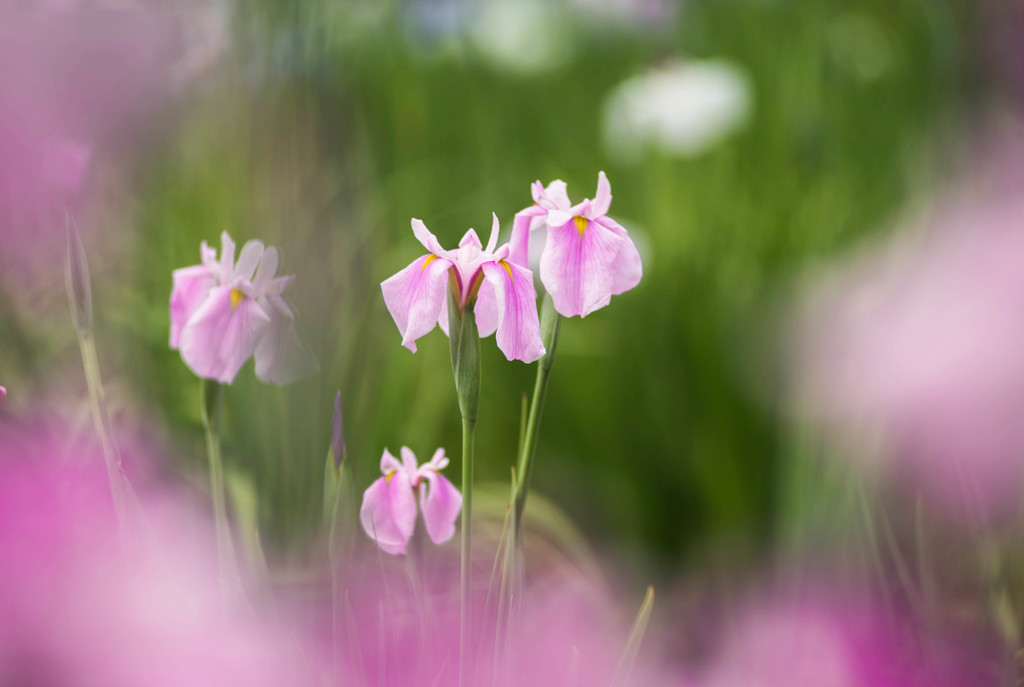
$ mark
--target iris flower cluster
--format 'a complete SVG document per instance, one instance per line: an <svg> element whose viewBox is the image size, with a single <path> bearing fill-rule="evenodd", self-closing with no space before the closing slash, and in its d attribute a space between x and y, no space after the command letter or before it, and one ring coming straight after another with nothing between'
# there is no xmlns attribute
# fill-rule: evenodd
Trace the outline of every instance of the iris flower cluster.
<svg viewBox="0 0 1024 687"><path fill-rule="evenodd" d="M640 255L625 229L608 215L612 197L608 178L600 172L595 198L572 204L563 181L532 185L533 204L516 214L509 241L498 247L500 224L495 214L486 246L472 228L467 231L455 249L445 249L421 219L412 219L412 232L427 252L381 284L383 299L401 335L402 345L415 353L418 340L438 326L449 336L450 316L470 312L479 338L494 335L499 348L508 359L531 363L548 354L542 334L529 246L538 231L545 243L540 258L540 280L559 316L586 316L638 284L642 273ZM283 385L316 371L316 359L297 337L294 312L282 297L294 277L277 275L279 252L259 241L248 241L235 259L235 244L225 231L220 254L203 242L198 265L175 270L170 301L170 345L197 376L218 384L230 384L250 356L255 359L255 374L262 380ZM415 530L418 501L427 533L436 544L452 538L464 497L440 472L449 464L442 448L421 466L410 449L402 447L400 461L385 449L381 462L382 476L365 491L359 517L365 533L386 553L403 554ZM216 433L215 408L209 407L210 432ZM340 457L335 456L335 468L340 470ZM211 454L212 466L220 456ZM211 478L218 481L216 465Z"/></svg>

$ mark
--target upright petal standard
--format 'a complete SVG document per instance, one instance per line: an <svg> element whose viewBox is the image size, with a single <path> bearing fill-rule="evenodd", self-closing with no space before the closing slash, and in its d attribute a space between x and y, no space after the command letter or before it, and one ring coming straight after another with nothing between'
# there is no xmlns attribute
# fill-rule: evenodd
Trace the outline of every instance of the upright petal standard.
<svg viewBox="0 0 1024 687"><path fill-rule="evenodd" d="M610 185L604 172L600 172L595 198L572 206L567 194L565 183L558 179L544 188L539 181L531 185L535 204L516 214L510 242L512 260L525 268L529 266L529 244L531 232L542 227L548 228L547 239L540 261L540 277L545 288L551 296L556 310L563 316L584 316L609 304L612 295L620 294L637 286L642 275L642 267L638 251L623 227L607 215L612 199Z"/></svg>
<svg viewBox="0 0 1024 687"><path fill-rule="evenodd" d="M276 277L278 256L276 248L265 248L260 241L248 241L235 262L235 243L224 231L220 258L204 241L201 246L201 264L174 270L170 307L170 348L180 350L184 362L199 376L230 384L249 357L255 355L257 375L261 380L283 385L313 373L318 367L315 356L301 343L295 330L294 315L281 296L292 280L292 276Z"/></svg>
<svg viewBox="0 0 1024 687"><path fill-rule="evenodd" d="M415 529L417 512L416 493L418 489L420 508L428 535L434 543L439 544L449 540L455 533L455 523L462 506L462 494L439 472L449 464L443 449L439 448L428 462L418 466L415 455L408 447L401 447L401 462L385 449L381 459L381 476L364 493L360 514L361 523L365 532L384 552L394 555L403 555Z"/></svg>
<svg viewBox="0 0 1024 687"><path fill-rule="evenodd" d="M509 360L534 361L544 355L532 275L527 266L516 264L510 257L510 246L506 244L495 250L499 228L498 218L494 215L489 243L484 247L473 228L465 234L456 250L444 250L437 239L419 219L411 220L414 234L429 252L413 261L410 265L381 284L385 302L403 338L402 344L415 353L417 339L428 333L438 324L447 335L448 329L447 295L450 288L462 309L473 300L477 326L482 337L497 332L497 344Z"/></svg>

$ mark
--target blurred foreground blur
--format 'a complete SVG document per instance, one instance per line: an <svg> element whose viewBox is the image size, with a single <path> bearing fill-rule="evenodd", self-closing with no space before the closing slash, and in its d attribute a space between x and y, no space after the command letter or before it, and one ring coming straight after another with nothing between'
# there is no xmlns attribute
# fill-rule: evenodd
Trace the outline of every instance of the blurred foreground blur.
<svg viewBox="0 0 1024 687"><path fill-rule="evenodd" d="M485 231L495 211L507 233L534 180L565 179L574 197L589 193L600 169L615 182L614 213L638 246L645 272L639 286L590 316L563 321L526 517L526 569L520 635L480 634L473 684L613 684L629 651L632 623L647 583L656 586L654 609L628 679L639 685L1013 685L1019 680L1024 616L1024 168L1024 13L1019 2L864 0L849 3L671 0L187 2L0 1L0 552L0 684L451 684L458 622L451 605L457 544L428 549L425 559L382 557L359 533L345 587L332 578L321 522L324 466L335 389L344 396L347 457L359 495L377 476L380 450L407 444L421 456L445 446L458 475L459 420L445 335L428 334L414 355L401 347L378 284L421 254L409 239L409 218L422 218L447 247L471 227ZM247 602L227 598L217 572L198 381L168 344L171 271L196 263L200 241L216 244L221 232L278 246L299 334L319 360L320 372L285 388L261 384L247 366L226 391L221 433L228 498ZM500 626L487 597L532 368L484 347L476 465L480 626ZM67 212L78 224L92 277L95 340L112 427L145 516L143 554L126 545L114 515L63 281Z"/></svg>

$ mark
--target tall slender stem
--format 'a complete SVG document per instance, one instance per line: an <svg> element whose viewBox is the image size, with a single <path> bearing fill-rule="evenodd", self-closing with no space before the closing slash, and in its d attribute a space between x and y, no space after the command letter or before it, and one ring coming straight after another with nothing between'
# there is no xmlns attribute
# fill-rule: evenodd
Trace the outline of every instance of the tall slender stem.
<svg viewBox="0 0 1024 687"><path fill-rule="evenodd" d="M107 412L95 344L91 334L79 332L78 338L90 399L90 403L94 425L100 440L116 515L122 540L129 541L130 519L128 513L132 498L131 487L124 472L118 447L114 439L111 423Z"/></svg>
<svg viewBox="0 0 1024 687"><path fill-rule="evenodd" d="M545 354L538 362L537 375L533 394L530 404L524 439L521 443L517 474L518 478L515 495L515 530L518 534L524 510L533 468L539 434L541 417L557 346L558 335L560 326L560 316L555 310L550 296L546 294L542 305L541 322L542 337L546 350Z"/></svg>
<svg viewBox="0 0 1024 687"><path fill-rule="evenodd" d="M227 514L223 467L219 434L221 414L223 403L223 386L212 380L203 380L202 409L206 443L210 472L210 483L222 588L229 597L241 594L241 584Z"/></svg>
<svg viewBox="0 0 1024 687"><path fill-rule="evenodd" d="M472 572L471 567L474 440L480 382L480 358L479 335L474 314L475 298L470 298L466 304L461 304L458 285L454 282L449 290L448 305L451 358L463 429L462 475L461 550L460 583L460 644L459 683L464 686L468 678L468 662L471 651L472 631Z"/></svg>

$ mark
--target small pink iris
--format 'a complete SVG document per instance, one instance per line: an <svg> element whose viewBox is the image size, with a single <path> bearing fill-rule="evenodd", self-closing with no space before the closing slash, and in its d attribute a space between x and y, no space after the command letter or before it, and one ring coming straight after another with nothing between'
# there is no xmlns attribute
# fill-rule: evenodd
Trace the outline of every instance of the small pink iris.
<svg viewBox="0 0 1024 687"><path fill-rule="evenodd" d="M174 270L170 307L170 348L180 350L184 362L199 376L230 384L250 356L255 356L257 376L264 381L286 385L317 370L316 358L300 341L296 332L294 314L281 295L293 280L292 276L275 277L279 259L276 247L265 248L260 240L245 243L235 263L235 243L224 231L220 259L204 240L201 246L201 264Z"/></svg>
<svg viewBox="0 0 1024 687"><path fill-rule="evenodd" d="M495 250L499 228L498 218L494 215L489 243L484 248L473 228L465 234L457 249L450 251L443 249L437 239L419 219L412 219L413 233L429 252L413 261L408 267L383 282L381 286L385 302L403 338L402 344L415 353L417 339L428 333L437 325L448 334L447 294L450 287L463 309L471 299L476 299L474 309L479 335L485 337L495 332L498 346L509 360L535 361L545 354L540 332L532 273L527 266L510 261L508 243Z"/></svg>
<svg viewBox="0 0 1024 687"><path fill-rule="evenodd" d="M394 555L403 555L415 529L417 513L416 492L419 491L419 509L422 513L427 532L433 542L439 544L449 540L455 533L455 522L462 506L462 497L458 490L439 472L449 464L443 449L439 448L428 462L418 466L414 453L408 447L401 447L401 463L385 448L381 461L382 476L365 490L359 518L365 532L384 552Z"/></svg>
<svg viewBox="0 0 1024 687"><path fill-rule="evenodd" d="M547 239L540 259L540 279L552 298L555 309L563 316L584 316L609 304L611 297L629 290L638 284L642 275L642 267L638 251L623 227L607 215L612 198L609 183L604 173L600 171L595 198L572 206L566 191L566 184L560 180L553 181L545 189L538 180L531 188L535 204L516 214L510 241L511 260L520 265L529 266L529 244L531 232L542 227L547 227Z"/></svg>

